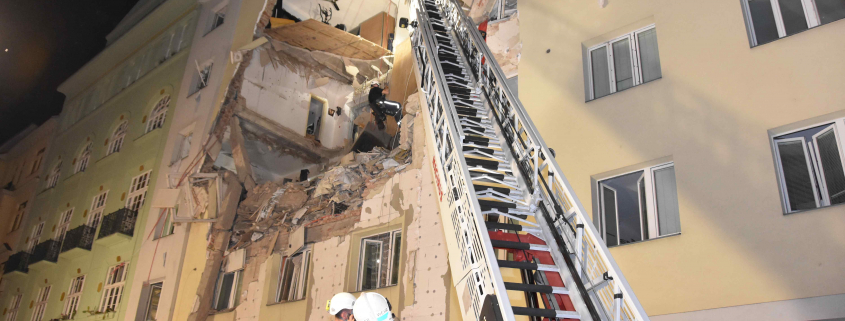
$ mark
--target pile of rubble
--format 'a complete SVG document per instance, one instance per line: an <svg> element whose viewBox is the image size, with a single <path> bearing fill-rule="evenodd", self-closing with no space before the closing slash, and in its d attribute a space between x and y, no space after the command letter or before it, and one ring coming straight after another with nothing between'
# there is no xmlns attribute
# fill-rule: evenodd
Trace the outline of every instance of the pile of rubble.
<svg viewBox="0 0 845 321"><path fill-rule="evenodd" d="M406 115L402 122L404 125L401 132L399 145L391 151L378 147L369 152L363 153L351 152L329 166L323 172L304 181L283 183L279 182L269 182L258 185L247 193L246 197L239 205L228 250L232 251L249 246L267 236L279 234L286 234L301 227L315 226L345 214L360 215L360 207L371 191L380 189L389 179L409 166L412 160L411 154L413 115Z"/></svg>

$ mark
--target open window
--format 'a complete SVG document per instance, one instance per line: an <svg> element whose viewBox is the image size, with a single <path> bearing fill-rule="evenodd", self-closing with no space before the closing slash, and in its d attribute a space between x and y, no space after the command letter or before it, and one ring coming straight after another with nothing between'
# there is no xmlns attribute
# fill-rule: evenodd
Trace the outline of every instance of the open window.
<svg viewBox="0 0 845 321"><path fill-rule="evenodd" d="M781 135L773 138L773 146L775 151L778 175L784 206L788 213L845 203L845 167L843 167L843 147L841 139L841 134L845 128L844 120L840 119L830 123L827 123Z"/></svg>
<svg viewBox="0 0 845 321"><path fill-rule="evenodd" d="M209 27L207 33L209 33L214 30L220 26L225 22L226 12L228 8L227 6L223 6L223 7L215 9L212 14Z"/></svg>
<svg viewBox="0 0 845 321"><path fill-rule="evenodd" d="M656 28L652 25L595 46L589 49L587 78L590 88L588 100L592 100L648 82L662 77L657 42Z"/></svg>
<svg viewBox="0 0 845 321"><path fill-rule="evenodd" d="M598 225L608 246L613 246L636 242L680 233L680 227L674 167L673 163L667 163L651 167L604 179L598 182Z"/></svg>
<svg viewBox="0 0 845 321"><path fill-rule="evenodd" d="M162 283L156 283L149 286L149 294L147 300L146 307L144 313L144 321L153 321L157 320L157 313L159 305L160 298L162 290Z"/></svg>
<svg viewBox="0 0 845 321"><path fill-rule="evenodd" d="M360 255L359 260L357 290L359 291L370 290L395 285L398 283L401 242L401 229L368 237L361 239Z"/></svg>
<svg viewBox="0 0 845 321"><path fill-rule="evenodd" d="M841 19L845 17L845 1L837 0L742 0L746 24L752 47L763 44Z"/></svg>
<svg viewBox="0 0 845 321"><path fill-rule="evenodd" d="M221 311L233 308L235 304L236 300L237 289L239 285L241 274L241 270L235 270L237 271L225 272L221 271L217 281L213 304L214 310Z"/></svg>
<svg viewBox="0 0 845 321"><path fill-rule="evenodd" d="M192 79L191 88L189 92L189 96L199 91L207 86L209 81L211 69L212 69L213 63L209 62L203 65L196 64L197 73L195 73Z"/></svg>
<svg viewBox="0 0 845 321"><path fill-rule="evenodd" d="M58 224L55 231L54 240L61 244L63 241L67 232L70 228L70 225L73 213L73 207L63 212L60 217Z"/></svg>
<svg viewBox="0 0 845 321"><path fill-rule="evenodd" d="M35 247L39 242L44 228L45 222L41 222L33 227L28 241L27 248L27 252L30 253L34 252Z"/></svg>
<svg viewBox="0 0 845 321"><path fill-rule="evenodd" d="M276 302L295 301L304 299L306 297L308 276L310 264L311 252L310 247L306 247L292 255L283 258L280 273L280 282Z"/></svg>
<svg viewBox="0 0 845 321"><path fill-rule="evenodd" d="M95 229L98 227L102 217L107 199L108 191L106 191L99 194L93 198L89 217L88 215L88 220L87 225Z"/></svg>

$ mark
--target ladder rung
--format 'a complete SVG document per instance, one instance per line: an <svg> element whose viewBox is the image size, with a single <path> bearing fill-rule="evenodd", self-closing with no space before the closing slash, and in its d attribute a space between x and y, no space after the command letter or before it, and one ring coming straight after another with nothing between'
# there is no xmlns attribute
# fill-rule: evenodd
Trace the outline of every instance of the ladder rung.
<svg viewBox="0 0 845 321"><path fill-rule="evenodd" d="M519 231L523 231L531 233L541 233L540 229L522 225L516 224L512 224L493 222L486 222L486 226L488 230L496 229L509 230Z"/></svg>
<svg viewBox="0 0 845 321"><path fill-rule="evenodd" d="M549 251L549 247L545 245L533 244L529 243L508 241L500 240L490 240L494 248L503 248L525 250Z"/></svg>
<svg viewBox="0 0 845 321"><path fill-rule="evenodd" d="M504 282L505 288L509 290L540 293L555 294L569 294L568 290L563 287L555 287L547 285L531 284Z"/></svg>
<svg viewBox="0 0 845 321"><path fill-rule="evenodd" d="M574 311L566 311L560 310L544 309L521 307L512 307L512 310L515 315L520 315L542 317L548 318L569 319L581 319L580 315Z"/></svg>
<svg viewBox="0 0 845 321"><path fill-rule="evenodd" d="M529 270L547 271L559 273L559 269L554 265L540 264L529 262L510 261L504 260L498 260L498 264L500 268L509 268Z"/></svg>

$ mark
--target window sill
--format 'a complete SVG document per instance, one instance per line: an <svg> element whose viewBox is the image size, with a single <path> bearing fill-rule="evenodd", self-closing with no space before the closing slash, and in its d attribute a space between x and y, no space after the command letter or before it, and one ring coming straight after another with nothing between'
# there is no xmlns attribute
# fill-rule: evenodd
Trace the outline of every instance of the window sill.
<svg viewBox="0 0 845 321"><path fill-rule="evenodd" d="M288 301L282 301L269 303L265 306L270 306L281 305L285 304L290 303L304 302L306 300L304 297L303 299Z"/></svg>
<svg viewBox="0 0 845 321"><path fill-rule="evenodd" d="M111 157L112 155L116 155L120 153L120 151L119 151L107 155L95 161L95 164L100 164L100 162L102 162L108 159L109 160L117 158L118 157Z"/></svg>
<svg viewBox="0 0 845 321"><path fill-rule="evenodd" d="M221 29L219 28L225 24L226 23L222 24L221 24L208 31L204 33L202 37L208 36L210 34L219 29Z"/></svg>
<svg viewBox="0 0 845 321"><path fill-rule="evenodd" d="M783 216L788 216L796 214L800 214L819 210L831 208L838 207L845 205L845 203L839 203L841 204L836 204L818 207L811 209L802 210L790 212L783 213Z"/></svg>
<svg viewBox="0 0 845 321"><path fill-rule="evenodd" d="M615 94L622 93L637 87L657 81L661 79L662 79L662 75L661 77L655 79L647 82L644 82L635 86L622 90L611 93L597 98L594 98L590 100L585 100L585 103L589 103L596 100L611 96Z"/></svg>
<svg viewBox="0 0 845 321"><path fill-rule="evenodd" d="M133 140L133 143L138 144L139 144L151 139L153 139L149 137L156 137L160 136L160 132L164 129L164 126L162 126L144 134L138 137Z"/></svg>
<svg viewBox="0 0 845 321"><path fill-rule="evenodd" d="M81 172L77 172L66 178L62 183L68 183L73 182L83 175L86 172L84 171L79 171Z"/></svg>
<svg viewBox="0 0 845 321"><path fill-rule="evenodd" d="M397 283L396 285L392 285L388 286L375 288L371 289L361 290L352 291L349 293L359 293L375 291L379 290L386 289L393 287L397 287L398 285Z"/></svg>
<svg viewBox="0 0 845 321"><path fill-rule="evenodd" d="M222 310L216 310L212 309L209 311L209 315L221 315L229 313L233 313L236 309L236 307L231 307L233 308L230 308Z"/></svg>
<svg viewBox="0 0 845 321"><path fill-rule="evenodd" d="M196 95L201 92L202 92L202 90L208 87L207 84L206 86L195 90L195 91L189 93L186 97L186 98L190 98L195 95Z"/></svg>
<svg viewBox="0 0 845 321"><path fill-rule="evenodd" d="M619 245L612 246L608 246L608 249L616 248L629 245L638 244L650 241L663 239L675 236L680 236L682 232L660 236L655 238L651 238L646 240L639 241L627 243Z"/></svg>
<svg viewBox="0 0 845 321"><path fill-rule="evenodd" d="M160 236L153 239L155 240L160 240L166 238L175 234L175 232L170 234L162 236Z"/></svg>

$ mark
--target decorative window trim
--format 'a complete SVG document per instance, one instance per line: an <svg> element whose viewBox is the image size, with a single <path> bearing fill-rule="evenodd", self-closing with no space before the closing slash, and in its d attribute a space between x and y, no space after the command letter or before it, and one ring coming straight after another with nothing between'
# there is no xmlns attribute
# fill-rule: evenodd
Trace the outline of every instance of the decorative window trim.
<svg viewBox="0 0 845 321"><path fill-rule="evenodd" d="M70 228L70 224L73 216L74 208L70 208L60 214L59 220L55 231L54 240L58 241L60 245L63 241L67 232Z"/></svg>
<svg viewBox="0 0 845 321"><path fill-rule="evenodd" d="M52 188L56 186L59 180L61 172L62 160L60 159L59 158L58 162L53 168L47 179L46 185L46 189L48 189Z"/></svg>
<svg viewBox="0 0 845 321"><path fill-rule="evenodd" d="M95 196L92 200L92 202L89 215L88 216L87 225L96 229L101 222L104 211L108 197L109 189Z"/></svg>
<svg viewBox="0 0 845 321"><path fill-rule="evenodd" d="M43 233L45 222L41 222L35 225L31 231L30 236L29 242L27 244L27 252L32 253L39 242L41 237Z"/></svg>
<svg viewBox="0 0 845 321"><path fill-rule="evenodd" d="M5 321L16 321L18 312L19 310L22 299L22 294L18 294L18 295L12 297L8 310L6 314Z"/></svg>

